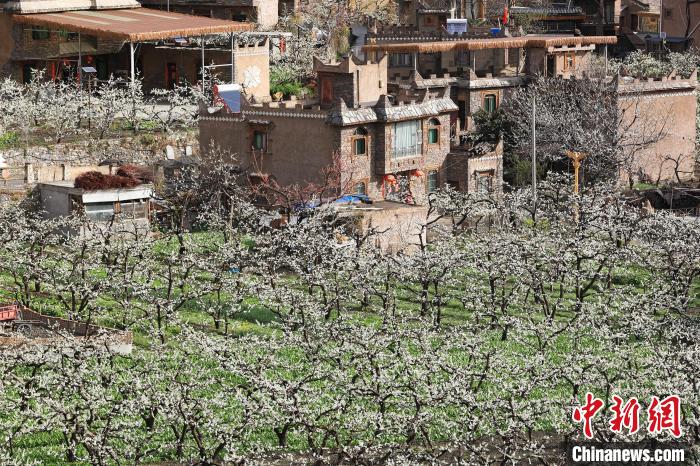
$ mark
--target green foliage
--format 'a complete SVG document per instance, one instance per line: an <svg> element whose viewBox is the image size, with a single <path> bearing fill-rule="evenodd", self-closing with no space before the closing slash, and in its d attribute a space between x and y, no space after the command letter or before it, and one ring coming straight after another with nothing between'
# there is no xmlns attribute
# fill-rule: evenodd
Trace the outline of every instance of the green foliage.
<svg viewBox="0 0 700 466"><path fill-rule="evenodd" d="M8 131L0 136L0 149L8 149L12 148L17 147L20 139L20 134L16 131Z"/></svg>
<svg viewBox="0 0 700 466"><path fill-rule="evenodd" d="M494 144L498 142L502 137L505 140L510 140L512 133L512 123L504 112L500 108L495 111L490 113L482 109L478 110L473 116L474 123L476 127L476 140L479 142L486 142Z"/></svg>
<svg viewBox="0 0 700 466"><path fill-rule="evenodd" d="M143 120L138 122L138 131L155 131L159 126L158 122L154 120ZM131 121L124 120L121 127L124 130L132 131L135 130L134 125Z"/></svg>
<svg viewBox="0 0 700 466"><path fill-rule="evenodd" d="M512 153L506 154L506 163L504 163L504 180L511 185L518 187L531 185L532 175L532 164L530 158L520 157ZM537 178L542 179L547 170L546 166L541 163L537 163Z"/></svg>
<svg viewBox="0 0 700 466"><path fill-rule="evenodd" d="M279 92L283 93L285 98L287 98L292 95L300 97L304 94L309 95L313 95L313 89L303 85L291 71L286 68L279 67L272 69L270 79L271 85L270 90L273 95Z"/></svg>

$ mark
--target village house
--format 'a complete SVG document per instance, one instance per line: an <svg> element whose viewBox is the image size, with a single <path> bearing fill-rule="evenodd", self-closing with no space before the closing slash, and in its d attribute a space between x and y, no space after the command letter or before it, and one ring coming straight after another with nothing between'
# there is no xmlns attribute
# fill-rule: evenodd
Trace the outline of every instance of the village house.
<svg viewBox="0 0 700 466"><path fill-rule="evenodd" d="M384 57L376 61L362 61L351 55L338 63L324 63L315 59L314 70L317 74L319 94L315 100L257 103L252 103L244 97L239 112L224 106L202 109L200 116L200 139L203 151L210 147L218 147L236 155L236 162L252 179L272 177L281 185L323 183L323 169L340 162L342 177L338 195L352 193L365 195L374 200L390 200L411 204L419 203L429 193L447 184L459 185L459 179L450 168L454 163L453 159L465 156L455 151L450 124L457 107L450 97L450 84L415 82L389 93L387 78L388 58ZM495 157L481 171L495 177L501 174L501 157ZM488 183L496 189L501 184L497 181Z"/></svg>
<svg viewBox="0 0 700 466"><path fill-rule="evenodd" d="M412 28L401 26L385 26L367 36L367 43L362 50L374 60L387 55L389 59L388 72L390 85L400 86L413 75L420 75L424 82L430 81L441 82L451 87L451 96L458 107L453 123L457 134L466 134L474 130L472 118L475 113L482 109L488 112L494 112L513 89L525 85L530 77L537 75L568 78L581 76L585 70L592 53L599 47L603 48L616 42L616 36L530 35L511 37L496 37L482 28L459 34L413 32Z"/></svg>
<svg viewBox="0 0 700 466"><path fill-rule="evenodd" d="M452 99L458 108L451 121L452 131L458 138L464 138L475 130L473 118L478 111L495 112L510 93L537 75L566 79L581 78L587 72L590 59L596 50L606 58L609 46L617 43L617 36L591 36L552 34L524 35L499 33L496 37L479 28L456 34L441 32L416 32L406 26L386 26L368 34L363 51L372 61L388 57L389 90L416 83L420 86L450 85ZM640 181L667 182L685 182L692 178L694 172L696 92L696 76L684 80L672 73L669 77L651 79L622 76L616 83L618 106L625 113L621 126L627 140L650 141L643 147L629 148L627 174L621 177L621 181L631 178ZM653 134L659 134L658 139L649 138Z"/></svg>
<svg viewBox="0 0 700 466"><path fill-rule="evenodd" d="M106 81L111 76L126 82L139 76L144 79L146 90L157 87L166 88L185 81L194 84L202 80L206 65L227 65L229 70L238 55L249 56L250 50L238 50L233 43L225 50L212 50L210 54L204 47L196 47L187 38L251 30L252 24L229 21L142 8L136 0L76 0L68 5L58 0L22 0L0 3L0 75L13 77L19 81L29 82L35 70L45 70L47 79L82 82L87 68L92 68L93 78Z"/></svg>

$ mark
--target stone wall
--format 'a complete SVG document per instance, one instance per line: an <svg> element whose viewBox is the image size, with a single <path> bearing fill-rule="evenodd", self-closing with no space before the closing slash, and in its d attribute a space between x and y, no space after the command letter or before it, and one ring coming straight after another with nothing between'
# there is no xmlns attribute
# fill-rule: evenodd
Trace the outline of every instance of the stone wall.
<svg viewBox="0 0 700 466"><path fill-rule="evenodd" d="M149 164L166 158L165 150L168 145L172 147L176 156L184 156L187 146L194 154L199 151L198 139L194 133L179 133L164 138L147 135L115 139L46 146L33 146L26 149L18 149L0 150L0 156L4 159L7 166L0 171L0 190L23 190L36 183L73 180L82 173L93 170L108 173L118 165L98 165L103 161L112 160L124 163L142 163Z"/></svg>
<svg viewBox="0 0 700 466"><path fill-rule="evenodd" d="M448 183L455 188L459 190L471 193L475 193L479 191L478 180L478 175L488 175L493 176L492 183L493 192L500 192L503 179L503 148L502 141L491 150L481 155L479 155L471 150L463 150L457 149L453 151L448 155L446 164L448 168L446 174Z"/></svg>
<svg viewBox="0 0 700 466"><path fill-rule="evenodd" d="M628 78L619 87L618 105L622 113L620 130L622 135L622 144L626 150L633 180L655 183L663 182L685 182L693 179L696 166L696 142L697 81L694 76L687 80L673 78L651 79L645 81ZM636 145L644 141L650 141L645 147L639 149ZM621 174L623 184L628 182L628 173Z"/></svg>

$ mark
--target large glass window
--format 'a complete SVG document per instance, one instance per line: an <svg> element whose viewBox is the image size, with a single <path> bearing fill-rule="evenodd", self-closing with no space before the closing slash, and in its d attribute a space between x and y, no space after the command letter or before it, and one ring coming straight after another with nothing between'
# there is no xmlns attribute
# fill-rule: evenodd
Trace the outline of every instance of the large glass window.
<svg viewBox="0 0 700 466"><path fill-rule="evenodd" d="M396 159L416 156L421 154L422 142L421 143L422 133L420 126L420 121L405 121L394 124L393 140L392 149L392 158Z"/></svg>
<svg viewBox="0 0 700 466"><path fill-rule="evenodd" d="M111 220L115 212L114 209L114 202L104 202L98 203L84 204L85 212L88 218L94 221L107 221Z"/></svg>

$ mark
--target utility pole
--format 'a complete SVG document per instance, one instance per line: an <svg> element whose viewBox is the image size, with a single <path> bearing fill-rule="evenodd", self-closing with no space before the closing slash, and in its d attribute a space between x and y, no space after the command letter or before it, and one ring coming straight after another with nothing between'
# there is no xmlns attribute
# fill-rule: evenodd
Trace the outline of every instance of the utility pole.
<svg viewBox="0 0 700 466"><path fill-rule="evenodd" d="M533 94L532 107L531 130L531 148L532 182L533 211L533 218L534 220L537 204L537 177L536 154L536 98Z"/></svg>

